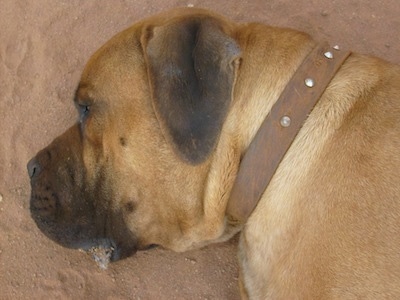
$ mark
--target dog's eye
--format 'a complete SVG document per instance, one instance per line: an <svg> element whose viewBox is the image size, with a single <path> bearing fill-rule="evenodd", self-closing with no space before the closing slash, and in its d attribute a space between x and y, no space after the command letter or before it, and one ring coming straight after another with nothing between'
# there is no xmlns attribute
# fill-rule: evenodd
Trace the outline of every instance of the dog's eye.
<svg viewBox="0 0 400 300"><path fill-rule="evenodd" d="M79 120L82 124L89 114L90 110L90 106L88 105L83 105L79 104L78 106L79 114Z"/></svg>

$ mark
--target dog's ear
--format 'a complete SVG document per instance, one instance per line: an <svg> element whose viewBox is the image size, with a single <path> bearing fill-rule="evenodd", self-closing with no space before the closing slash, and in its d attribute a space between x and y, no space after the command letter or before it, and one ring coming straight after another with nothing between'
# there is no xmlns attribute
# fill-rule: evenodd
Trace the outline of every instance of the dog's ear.
<svg viewBox="0 0 400 300"><path fill-rule="evenodd" d="M223 123L230 106L239 62L240 50L234 39L224 32L220 21L208 17L179 20L162 26L145 28L141 40L147 65L149 79L153 100L153 106L164 134L181 158L192 164L202 163L214 149L218 140Z"/></svg>

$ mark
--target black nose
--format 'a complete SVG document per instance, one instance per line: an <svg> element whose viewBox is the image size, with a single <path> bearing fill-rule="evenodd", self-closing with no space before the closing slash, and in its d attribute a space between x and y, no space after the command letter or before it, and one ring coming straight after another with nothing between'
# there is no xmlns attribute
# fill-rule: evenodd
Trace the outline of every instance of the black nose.
<svg viewBox="0 0 400 300"><path fill-rule="evenodd" d="M36 157L34 157L28 162L27 167L29 176L31 179L39 175L41 171L41 167Z"/></svg>

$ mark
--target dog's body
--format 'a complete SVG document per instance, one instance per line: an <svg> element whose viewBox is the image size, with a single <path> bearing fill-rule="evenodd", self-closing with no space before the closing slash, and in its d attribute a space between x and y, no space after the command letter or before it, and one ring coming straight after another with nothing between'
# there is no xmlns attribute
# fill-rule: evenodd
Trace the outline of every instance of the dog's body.
<svg viewBox="0 0 400 300"><path fill-rule="evenodd" d="M242 157L264 119L297 68L315 45L314 41L304 33L257 24L236 24L203 10L183 9L147 19L114 37L93 56L85 68L75 99L80 115L80 121L35 157L28 166L32 182L31 211L38 225L47 235L66 246L88 248L99 244L114 249L113 260L127 256L154 243L179 252L228 239L242 228L239 250L242 296L257 299L400 298L400 124L400 68L378 59L355 54L349 57L329 85L302 127L253 213L244 225L226 215L227 203Z"/></svg>

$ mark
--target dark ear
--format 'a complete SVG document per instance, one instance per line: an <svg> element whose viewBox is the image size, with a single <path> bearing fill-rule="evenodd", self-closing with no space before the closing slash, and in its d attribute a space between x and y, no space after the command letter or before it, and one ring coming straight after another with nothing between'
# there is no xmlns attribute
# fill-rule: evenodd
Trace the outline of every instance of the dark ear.
<svg viewBox="0 0 400 300"><path fill-rule="evenodd" d="M184 19L165 25L146 29L142 36L142 40L152 94L154 109L164 134L181 158L192 164L200 163L205 160L215 147L232 98L233 90L239 58L240 50L234 39L226 34L217 20L205 17L198 18Z"/></svg>

